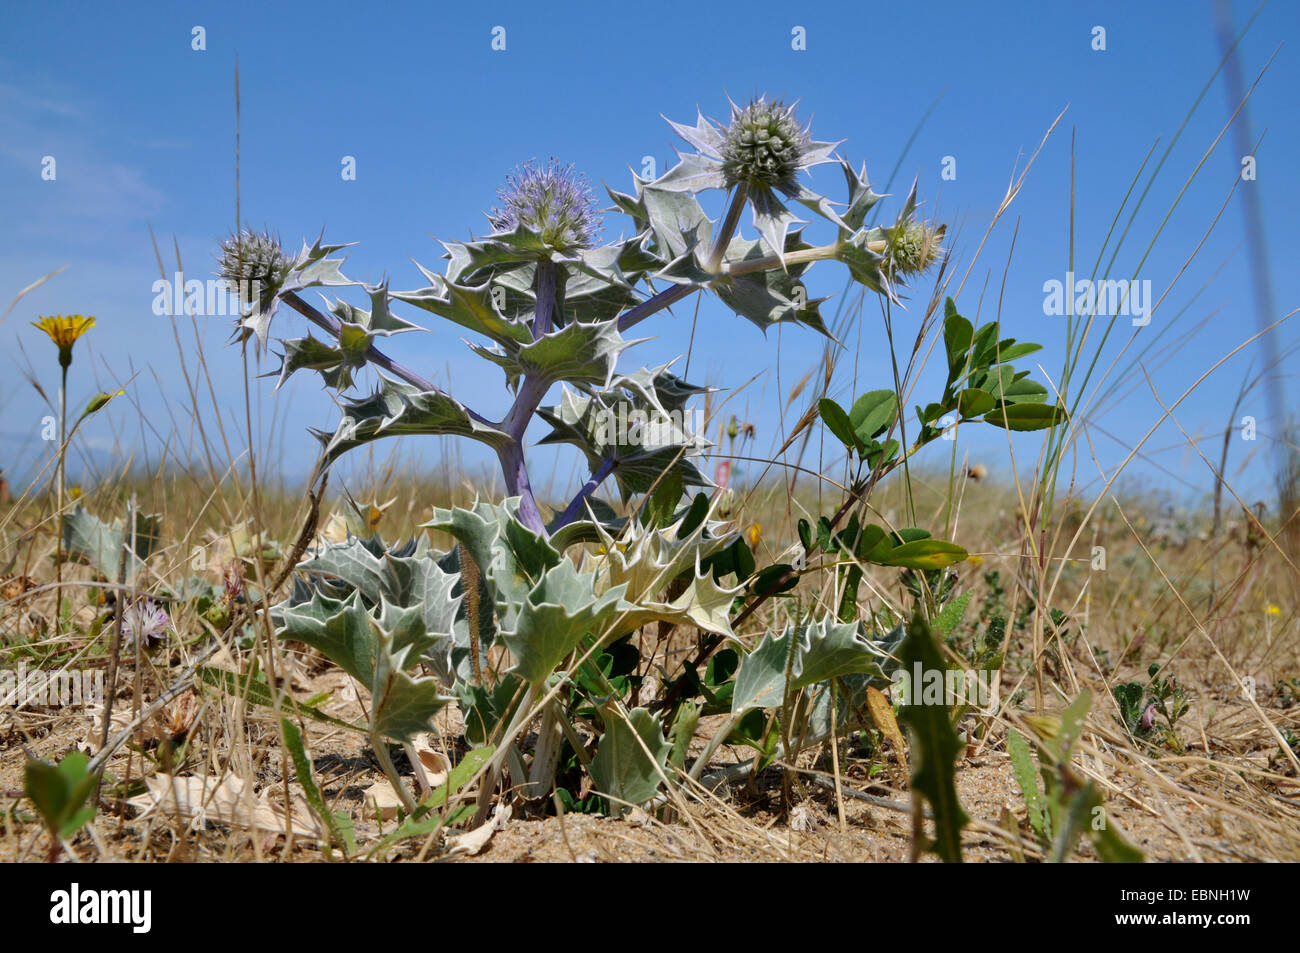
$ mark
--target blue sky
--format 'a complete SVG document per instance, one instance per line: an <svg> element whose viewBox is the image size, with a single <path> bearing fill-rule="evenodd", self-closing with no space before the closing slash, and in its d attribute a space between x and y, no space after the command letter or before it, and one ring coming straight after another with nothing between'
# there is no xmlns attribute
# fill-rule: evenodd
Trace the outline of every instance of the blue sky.
<svg viewBox="0 0 1300 953"><path fill-rule="evenodd" d="M153 315L154 231L170 274L178 249L189 277L210 277L216 240L235 226L234 69L238 57L242 100L241 207L245 222L275 229L289 245L318 234L353 243L347 274L408 289L424 284L411 259L440 268L438 239L481 234L504 173L529 157L571 160L595 182L626 190L648 154L663 172L675 139L661 117L725 116L728 101L761 92L798 100L818 139L845 139L840 152L866 167L878 191L901 160L886 218L915 176L928 213L948 223L962 275L1009 183L1059 113L1069 107L1010 209L983 249L957 304L988 319L1000 293L1005 333L1043 343L1042 370L1055 379L1064 349L1064 320L1043 314L1043 283L1066 272L1072 135L1077 270L1089 271L1118 206L1153 143L1159 159L1221 58L1210 2L1155 3L699 4L381 4L135 3L118 8L8 2L0 42L0 304L55 267L67 270L22 300L0 327L0 467L30 474L50 452L38 438L44 407L22 374L31 367L48 390L57 384L50 343L27 324L43 313L93 313L100 323L78 353L73 402L136 373L128 395L83 430L79 452L101 465L129 454L141 465L190 447L194 426L175 336L193 373L198 354L193 328ZM1146 357L1153 387L1171 401L1255 329L1241 190L1259 190L1277 318L1298 305L1296 158L1300 148L1300 7L1274 0L1258 16L1240 48L1247 87L1282 43L1248 105L1253 139L1263 134L1255 181L1242 185L1199 250L1241 167L1231 133L1212 151L1138 273L1159 297L1196 253L1129 353L1163 329L1176 354ZM793 326L766 336L712 300L699 310L690 377L731 389L760 373L727 407L756 424L760 454L778 444L784 394L819 360L824 340ZM1190 121L1149 193L1109 277L1130 278L1164 217L1231 113L1220 76ZM333 427L337 412L315 381L301 375L273 399L269 379L256 382L260 451L292 477L306 473L314 448L307 426ZM406 335L391 350L490 417L507 406L499 372L468 353L455 327L431 324L432 334ZM1090 424L1093 445L1103 466L1114 467L1160 416L1160 406L1139 370ZM1249 347L1178 408L1179 421L1215 457L1240 383L1261 351ZM1149 441L1132 477L1181 497L1207 489L1211 474L1171 423ZM198 336L232 446L242 450L240 359L225 317L199 318ZM878 309L868 302L833 392L850 403L855 365L861 390L890 384ZM1269 442L1280 430L1257 386L1240 411L1258 419L1258 441L1232 440L1229 475L1246 493L1267 491ZM687 351L694 305L639 327L656 338L624 357L628 365L661 363ZM964 427L958 449L1002 472L1010 468L1005 439L991 428ZM537 455L535 482L568 484L579 468L573 456ZM844 271L822 263L808 277L812 293L840 293ZM438 467L444 444L402 447L424 467ZM812 184L839 199L840 173L825 166ZM1100 363L1103 369L1132 333L1123 318ZM1017 458L1032 461L1039 439L1016 437ZM1086 446L1076 476L1085 485L1097 476ZM300 336L301 322L282 312L276 330ZM356 157L356 181L340 177L342 156ZM506 28L506 51L491 50L493 27ZM1282 347L1298 338L1294 320L1279 328ZM43 157L56 158L57 179L41 179ZM940 178L944 156L956 158L956 180ZM1256 6L1231 4L1238 29ZM1106 50L1092 50L1094 26L1106 28ZM206 50L192 50L192 27L204 27ZM613 240L626 223L609 214L605 236ZM791 49L794 27L805 28L806 50ZM905 144L937 98L909 152ZM202 416L214 420L204 385ZM1300 388L1285 381L1291 406Z"/></svg>

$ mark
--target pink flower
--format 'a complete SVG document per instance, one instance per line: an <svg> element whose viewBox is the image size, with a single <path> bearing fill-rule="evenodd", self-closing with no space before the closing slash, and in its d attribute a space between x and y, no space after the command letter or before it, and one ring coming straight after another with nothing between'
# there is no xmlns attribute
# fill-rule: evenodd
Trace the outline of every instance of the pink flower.
<svg viewBox="0 0 1300 953"><path fill-rule="evenodd" d="M731 461L724 460L719 462L715 468L714 483L721 489L725 489L728 485L731 467Z"/></svg>
<svg viewBox="0 0 1300 953"><path fill-rule="evenodd" d="M1150 704L1144 712L1139 723L1143 731L1149 730L1154 727L1156 716L1156 708L1154 704Z"/></svg>
<svg viewBox="0 0 1300 953"><path fill-rule="evenodd" d="M134 647L138 638L141 648L148 650L164 642L168 633L172 627L172 622L166 611L159 605L151 600L142 600L129 604L124 610L122 620L123 633L127 644Z"/></svg>

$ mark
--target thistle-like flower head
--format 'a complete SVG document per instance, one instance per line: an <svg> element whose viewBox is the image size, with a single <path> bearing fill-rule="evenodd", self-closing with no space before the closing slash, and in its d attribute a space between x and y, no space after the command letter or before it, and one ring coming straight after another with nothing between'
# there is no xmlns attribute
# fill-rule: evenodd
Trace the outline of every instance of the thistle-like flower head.
<svg viewBox="0 0 1300 953"><path fill-rule="evenodd" d="M943 255L942 243L946 228L942 225L935 227L919 221L900 221L894 227L887 229L887 246L882 264L882 270L891 277L907 277L923 273Z"/></svg>
<svg viewBox="0 0 1300 953"><path fill-rule="evenodd" d="M247 228L222 241L219 262L219 275L228 282L232 290L238 294L243 306L261 311L268 310L282 286L293 264L284 252L279 239L266 232L257 232Z"/></svg>
<svg viewBox="0 0 1300 953"><path fill-rule="evenodd" d="M172 628L172 622L168 614L159 604L147 599L133 602L125 607L122 618L123 633L129 645L133 647L138 643L142 649L149 650L163 643Z"/></svg>
<svg viewBox="0 0 1300 953"><path fill-rule="evenodd" d="M507 176L506 185L497 191L502 207L493 209L487 216L496 232L509 232L522 228L534 234L549 251L565 254L592 247L596 243L601 224L593 192L586 178L572 164L565 166L553 158L543 167L532 161L522 164Z"/></svg>
<svg viewBox="0 0 1300 953"><path fill-rule="evenodd" d="M787 195L794 195L798 189L797 174L812 162L811 150L813 145L808 126L801 127L795 115L794 106L760 97L741 108L732 103L732 114L721 149L724 174L728 187L744 182L751 187L775 189Z"/></svg>
<svg viewBox="0 0 1300 953"><path fill-rule="evenodd" d="M782 197L795 200L842 228L848 228L826 199L799 181L799 173L829 161L838 143L812 140L809 125L800 125L793 105L759 96L742 107L732 103L730 121L726 126L699 113L694 127L668 121L675 131L695 149L695 153L680 154L680 161L652 184L659 190L696 193L708 188L739 189L752 209L754 223L768 251L784 259L786 233L800 221L782 203Z"/></svg>
<svg viewBox="0 0 1300 953"><path fill-rule="evenodd" d="M72 315L42 316L40 321L31 324L46 333L58 348L60 365L66 369L71 363L73 347L78 339L89 330L94 327L96 322L94 316Z"/></svg>

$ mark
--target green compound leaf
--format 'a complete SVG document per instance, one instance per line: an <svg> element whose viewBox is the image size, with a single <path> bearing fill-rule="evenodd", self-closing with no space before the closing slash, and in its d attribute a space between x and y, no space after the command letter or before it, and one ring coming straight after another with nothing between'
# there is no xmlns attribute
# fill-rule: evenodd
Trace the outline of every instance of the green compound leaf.
<svg viewBox="0 0 1300 953"><path fill-rule="evenodd" d="M954 730L947 706L911 703L901 706L898 720L908 727L911 737L913 771L911 781L914 798L923 798L931 806L936 836L926 846L946 862L961 862L961 829L970 821L958 800L955 783L955 763L965 747ZM924 618L918 614L909 623L906 637L899 649L901 668L910 673L917 665L924 671L943 671L946 667L940 650Z"/></svg>
<svg viewBox="0 0 1300 953"><path fill-rule="evenodd" d="M620 634L653 621L694 625L706 631L731 637L730 618L731 603L742 587L725 588L718 585L711 572L701 567L708 559L734 543L740 536L733 532L721 532L722 524L709 521L692 506L678 514L675 521L660 527L631 523L616 539L600 525L595 528L603 551L587 560L597 575L597 591L620 588L624 597L617 616L615 629ZM681 591L667 603L660 596L675 582Z"/></svg>

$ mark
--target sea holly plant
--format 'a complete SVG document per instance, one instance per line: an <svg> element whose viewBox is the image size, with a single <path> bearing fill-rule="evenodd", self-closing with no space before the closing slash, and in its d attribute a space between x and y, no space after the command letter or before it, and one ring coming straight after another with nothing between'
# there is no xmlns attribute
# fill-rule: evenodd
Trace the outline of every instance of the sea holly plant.
<svg viewBox="0 0 1300 953"><path fill-rule="evenodd" d="M694 295L711 295L761 330L792 323L831 336L802 280L816 262L842 263L852 281L895 304L908 282L942 261L944 228L921 219L915 186L891 225L868 224L881 197L831 142L814 140L793 106L761 97L732 109L726 124L699 115L694 125L670 123L689 148L657 179L634 177L631 192L608 189L611 213L627 219L623 238L602 242L602 213L584 176L558 161L525 164L507 178L483 236L444 243L444 268L420 268L425 284L403 292L346 278L341 244L307 243L291 257L273 236L243 230L221 244L221 271L244 303L235 338L279 350L278 386L299 371L316 372L336 395L343 414L334 430L321 433L321 473L347 452L388 436L460 436L491 448L501 466L506 498L435 511L427 527L451 547L352 537L309 550L287 599L272 610L280 636L316 647L371 692L368 729L384 770L393 772L385 740L406 743L453 699L464 717L466 741L492 753L479 772L480 818L503 777L522 800L544 805L560 774L575 769L609 806L649 802L668 780L704 770L708 755L687 765L688 742L702 712L728 714L728 725L712 742L756 740L750 722L781 718L780 746L789 760L851 718L869 687L883 687L903 628L858 618L856 592L863 565L934 571L965 558L966 551L921 529L864 525L854 509L871 485L936 436L934 406L1004 425L1044 397L1006 362L1029 351L984 329L970 333L951 303L945 344L952 370L941 401L923 410L920 434L904 449L897 394L870 391L847 412L823 402L826 423L865 470L838 512L800 530L804 554L798 561L759 567L750 542L719 516L701 460L711 446L690 424L689 402L709 391L666 365L628 370L623 359L640 324ZM500 370L509 402L502 412L475 409L388 354L403 335L422 332L426 314L458 326L472 352ZM805 571L840 572L839 612L827 617L801 610L748 653L736 630L767 600L791 591ZM529 471L527 439L536 424L550 428L538 442L574 446L589 466L589 477L553 507L538 500ZM664 660L642 659L634 637L644 627L698 632L696 654L658 679L656 698L644 697L648 673ZM836 201L811 189L808 169L837 166L845 189ZM285 307L312 325L304 337L274 337L272 323ZM622 500L622 515L596 493L608 482ZM813 220L833 239L817 246L804 237ZM323 293L320 307L302 296L309 288ZM716 219L700 200L711 192ZM358 304L334 295L350 287ZM741 234L747 211L754 235ZM359 389L369 367L374 386Z"/></svg>

